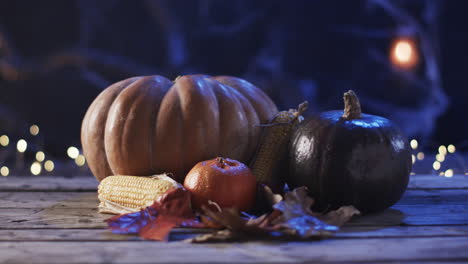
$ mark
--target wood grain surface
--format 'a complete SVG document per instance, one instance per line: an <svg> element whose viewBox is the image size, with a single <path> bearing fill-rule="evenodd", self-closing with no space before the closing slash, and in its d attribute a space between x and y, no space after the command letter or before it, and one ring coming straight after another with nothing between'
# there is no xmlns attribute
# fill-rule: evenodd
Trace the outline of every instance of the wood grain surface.
<svg viewBox="0 0 468 264"><path fill-rule="evenodd" d="M334 238L316 241L286 242L215 243L199 245L189 244L183 240L210 230L177 229L172 232L169 243L146 241L134 235L117 235L106 230L104 220L111 216L97 213L97 181L92 177L87 176L73 178L59 177L22 177L16 176L0 177L0 263L182 263L304 263L315 262L392 263L453 263L468 262L468 176L458 175L448 178L432 175L416 175L411 178L409 188L400 202L384 212L355 218L341 229Z"/></svg>

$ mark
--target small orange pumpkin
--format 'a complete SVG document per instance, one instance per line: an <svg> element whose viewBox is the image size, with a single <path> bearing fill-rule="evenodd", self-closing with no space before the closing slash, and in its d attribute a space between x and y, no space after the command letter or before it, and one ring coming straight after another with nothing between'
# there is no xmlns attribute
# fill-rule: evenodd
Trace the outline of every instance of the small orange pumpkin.
<svg viewBox="0 0 468 264"><path fill-rule="evenodd" d="M278 110L270 98L262 91L250 83L242 79L224 76L212 77L205 75L193 75L181 76L173 82L163 76L150 76L129 78L111 85L96 98L89 108L82 123L81 136L82 147L90 169L99 181L110 175L149 175L170 172L175 175L176 180L183 181L186 174L197 162L219 156L228 156L245 163L249 161L253 155L260 136L260 124L265 123L275 115Z"/></svg>

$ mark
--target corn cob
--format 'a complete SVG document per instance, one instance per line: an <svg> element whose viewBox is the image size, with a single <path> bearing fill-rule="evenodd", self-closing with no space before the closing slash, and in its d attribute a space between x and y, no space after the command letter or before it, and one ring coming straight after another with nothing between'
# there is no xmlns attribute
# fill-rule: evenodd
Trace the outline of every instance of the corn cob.
<svg viewBox="0 0 468 264"><path fill-rule="evenodd" d="M153 204L155 200L167 191L174 188L181 187L181 185L176 182L165 174L161 174L148 177L119 175L106 177L98 186L98 197L100 201L99 210L100 213L120 214L134 212Z"/></svg>
<svg viewBox="0 0 468 264"><path fill-rule="evenodd" d="M285 173L286 164L285 166L288 145L291 133L295 125L303 119L301 115L307 108L309 102L305 101L299 105L297 110L293 109L279 112L268 124L264 125L262 136L252 163L250 167L258 182L269 185L275 192L281 192L284 181L281 173Z"/></svg>

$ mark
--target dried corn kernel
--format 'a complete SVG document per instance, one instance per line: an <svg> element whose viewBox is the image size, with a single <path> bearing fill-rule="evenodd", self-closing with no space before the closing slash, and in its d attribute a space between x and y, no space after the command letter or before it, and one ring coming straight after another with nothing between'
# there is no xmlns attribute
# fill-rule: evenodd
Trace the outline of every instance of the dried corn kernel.
<svg viewBox="0 0 468 264"><path fill-rule="evenodd" d="M134 212L153 204L156 199L169 190L175 188L182 186L164 174L147 177L118 175L106 177L98 186L98 197L100 201L99 210L100 213L107 213L118 214Z"/></svg>

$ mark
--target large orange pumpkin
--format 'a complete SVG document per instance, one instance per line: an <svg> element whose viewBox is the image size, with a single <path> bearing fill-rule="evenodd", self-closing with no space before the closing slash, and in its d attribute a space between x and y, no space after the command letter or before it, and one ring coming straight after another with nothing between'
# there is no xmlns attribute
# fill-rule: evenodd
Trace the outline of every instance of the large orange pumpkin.
<svg viewBox="0 0 468 264"><path fill-rule="evenodd" d="M220 156L228 157L245 163L249 161L253 155L260 136L260 124L265 123L277 113L277 108L270 98L262 91L250 83L242 79L224 76L212 77L204 75L193 75L181 76L173 82L163 76L150 76L129 78L111 85L96 98L87 111L82 124L81 135L82 147L90 169L99 181L110 175L150 175L165 172L172 172L177 180L182 181L189 170L198 162Z"/></svg>

